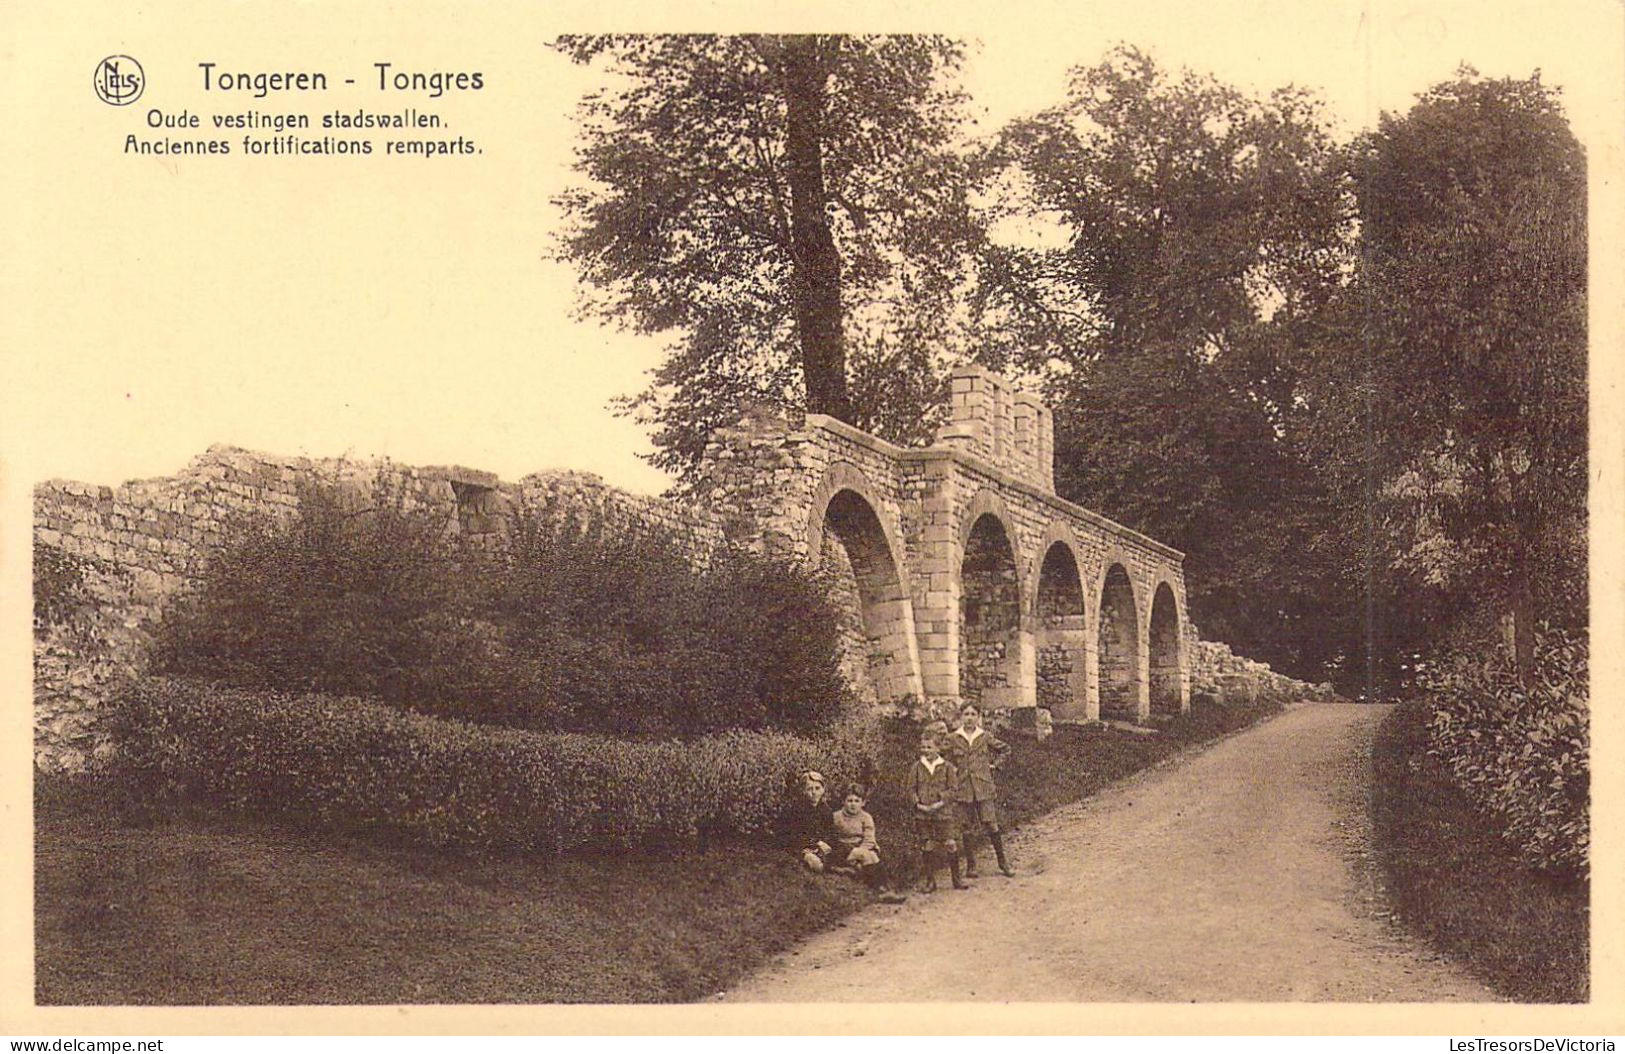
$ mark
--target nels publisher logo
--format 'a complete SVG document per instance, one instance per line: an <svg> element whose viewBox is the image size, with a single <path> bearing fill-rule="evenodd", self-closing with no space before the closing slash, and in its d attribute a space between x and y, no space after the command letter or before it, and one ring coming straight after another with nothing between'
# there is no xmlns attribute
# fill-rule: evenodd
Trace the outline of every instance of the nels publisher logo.
<svg viewBox="0 0 1625 1054"><path fill-rule="evenodd" d="M99 98L110 105L123 106L132 103L141 96L145 86L144 71L136 60L126 55L115 55L104 59L97 66L94 77L94 87Z"/></svg>

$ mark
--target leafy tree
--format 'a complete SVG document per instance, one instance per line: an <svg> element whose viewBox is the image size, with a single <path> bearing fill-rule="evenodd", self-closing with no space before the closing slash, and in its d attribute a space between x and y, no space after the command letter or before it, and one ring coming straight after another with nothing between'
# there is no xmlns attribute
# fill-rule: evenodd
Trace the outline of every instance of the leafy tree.
<svg viewBox="0 0 1625 1054"><path fill-rule="evenodd" d="M1336 553L1315 543L1333 515L1325 494L1289 439L1298 415L1294 350L1302 329L1334 294L1348 265L1350 207L1336 152L1312 97L1292 88L1258 99L1194 73L1168 74L1143 53L1125 46L1095 66L1074 71L1065 102L1007 127L984 158L986 176L1001 191L997 231L1016 233L989 249L976 305L994 337L990 357L1043 376L1056 413L1058 490L1186 551L1192 613L1206 631L1310 676L1341 647L1325 630Z"/></svg>
<svg viewBox="0 0 1625 1054"><path fill-rule="evenodd" d="M582 101L577 167L587 181L559 199L571 226L560 251L586 278L586 310L645 333L671 333L677 339L649 389L624 404L655 425L656 465L691 476L710 432L752 401L825 413L907 443L928 436L940 384L941 348L952 343L960 269L947 264L968 252L978 234L967 198L967 167L954 149L963 97L949 84L962 59L961 45L945 38L921 36L566 36L556 46L579 63L609 56L616 85Z"/></svg>
<svg viewBox="0 0 1625 1054"><path fill-rule="evenodd" d="M1058 247L1005 244L989 251L989 277L979 289L979 307L1004 333L1003 357L1019 365L1073 374L1096 358L1162 346L1193 355L1225 354L1245 331L1269 314L1300 314L1326 297L1347 260L1347 210L1334 150L1314 99L1303 91L1283 88L1260 100L1190 71L1172 77L1134 47L1120 47L1097 66L1074 70L1065 102L1006 127L983 163L1006 190L1000 214L1006 221L1050 223L1065 239Z"/></svg>
<svg viewBox="0 0 1625 1054"><path fill-rule="evenodd" d="M1486 80L1467 68L1429 91L1403 116L1384 115L1377 129L1356 142L1350 157L1358 192L1362 247L1358 279L1330 315L1336 322L1307 383L1328 475L1346 492L1363 490L1377 520L1373 531L1382 557L1434 591L1468 602L1499 598L1515 617L1519 665L1528 671L1537 616L1573 623L1584 618L1586 461L1586 161L1563 116L1557 92L1538 80Z"/></svg>

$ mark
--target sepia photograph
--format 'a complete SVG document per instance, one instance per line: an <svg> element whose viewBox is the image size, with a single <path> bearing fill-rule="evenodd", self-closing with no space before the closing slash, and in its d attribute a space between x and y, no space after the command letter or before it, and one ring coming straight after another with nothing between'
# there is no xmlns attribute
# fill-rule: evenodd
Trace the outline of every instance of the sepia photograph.
<svg viewBox="0 0 1625 1054"><path fill-rule="evenodd" d="M1618 337L1617 197L1625 94L1625 10L1615 3L1224 2L785 12L186 2L76 12L30 3L8 10L3 358L4 569L16 715L6 1032L298 1032L527 1031L988 1032L1031 1003L1055 1032L1618 1033L1618 937L1593 928L1592 810L1618 817L1592 782L1591 636L1617 632L1618 572L1599 548L1621 447L1598 319ZM567 1017L574 1007L699 1016ZM1619 870L1599 824L1598 876Z"/></svg>

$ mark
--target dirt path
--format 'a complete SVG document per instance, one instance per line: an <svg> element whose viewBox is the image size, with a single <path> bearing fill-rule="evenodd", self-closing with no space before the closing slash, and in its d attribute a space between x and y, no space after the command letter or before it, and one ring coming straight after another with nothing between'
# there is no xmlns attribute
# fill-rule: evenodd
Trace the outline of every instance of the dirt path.
<svg viewBox="0 0 1625 1054"><path fill-rule="evenodd" d="M721 998L731 1001L896 1001L941 1000L1086 1001L1494 1001L1497 997L1408 938L1381 914L1366 810L1373 733L1386 707L1307 704L1173 765L1142 774L1086 803L1065 807L1026 827L1011 842L1016 879L984 873L972 891L915 895L902 907L874 906L841 928L805 943Z"/></svg>

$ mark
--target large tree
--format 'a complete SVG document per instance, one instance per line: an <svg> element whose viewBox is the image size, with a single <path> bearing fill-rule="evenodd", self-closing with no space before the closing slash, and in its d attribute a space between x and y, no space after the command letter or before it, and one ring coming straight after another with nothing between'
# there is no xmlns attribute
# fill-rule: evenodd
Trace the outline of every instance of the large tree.
<svg viewBox="0 0 1625 1054"><path fill-rule="evenodd" d="M1165 346L1194 355L1223 354L1262 318L1302 313L1323 300L1345 264L1350 230L1337 156L1315 98L1290 87L1258 99L1189 70L1171 75L1138 49L1120 46L1095 66L1073 70L1064 102L1005 128L984 160L987 171L1006 190L1001 209L1007 230L1046 224L1050 238L1009 239L988 252L989 276L981 288L981 304L1006 337L1002 352L1017 364L1072 373L1095 358Z"/></svg>
<svg viewBox="0 0 1625 1054"><path fill-rule="evenodd" d="M674 344L649 389L626 404L656 425L657 465L692 475L711 429L729 422L748 400L826 413L906 443L928 436L950 331L963 320L955 310L962 260L977 239L964 163L955 151L963 101L952 82L962 57L960 44L938 36L715 36L669 35L564 37L557 46L580 63L607 57L614 81L581 103L577 168L587 179L560 199L570 224L561 251L583 274L587 309L644 333L672 334Z"/></svg>
<svg viewBox="0 0 1625 1054"><path fill-rule="evenodd" d="M1134 48L1119 48L1095 66L1075 70L1063 102L1006 128L986 156L986 175L1002 191L999 242L988 249L977 304L990 332L990 356L1044 377L1056 414L1058 487L1064 495L1185 549L1192 613L1208 632L1309 675L1335 656L1340 644L1326 629L1333 554L1316 542L1334 513L1290 438L1296 415L1295 335L1334 294L1348 265L1352 227L1346 181L1314 98L1289 88L1258 98L1194 73L1171 74Z"/></svg>
<svg viewBox="0 0 1625 1054"><path fill-rule="evenodd" d="M1328 476L1346 493L1362 493L1371 508L1372 559L1408 574L1432 592L1453 595L1463 609L1497 601L1514 615L1520 665L1528 669L1536 619L1584 620L1586 477L1586 176L1584 156L1562 113L1558 93L1538 79L1485 79L1467 69L1429 91L1403 116L1387 115L1352 148L1350 168L1357 188L1362 249L1356 281L1344 292L1305 388Z"/></svg>

